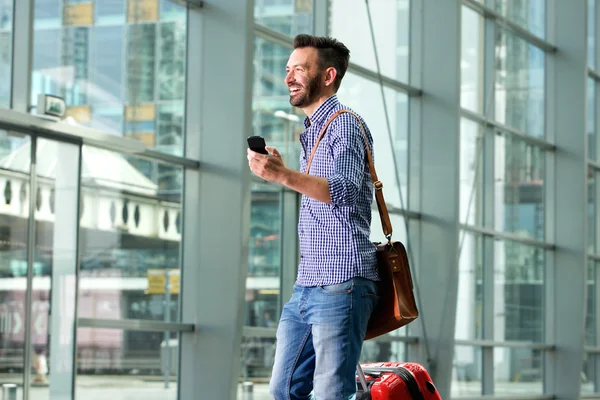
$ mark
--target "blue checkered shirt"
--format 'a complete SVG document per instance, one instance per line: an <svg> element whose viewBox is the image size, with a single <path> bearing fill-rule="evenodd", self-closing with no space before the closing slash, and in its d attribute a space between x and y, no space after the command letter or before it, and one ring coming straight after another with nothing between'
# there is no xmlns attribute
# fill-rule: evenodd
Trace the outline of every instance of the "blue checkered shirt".
<svg viewBox="0 0 600 400"><path fill-rule="evenodd" d="M330 285L343 282L354 277L361 277L373 280L379 280L376 270L376 249L370 240L371 206L373 195L373 186L366 157L365 140L356 117L348 113L342 113L330 124L314 156L309 173L313 176L327 177L332 205L302 195L298 229L300 248L300 261L296 284L300 286L308 287ZM300 159L300 171L306 172L307 163L314 145L324 124L336 111L348 108L339 103L337 96L333 95L320 105L310 119L306 118L304 123L306 128L300 136L302 151ZM371 149L373 142L369 131L363 119Z"/></svg>

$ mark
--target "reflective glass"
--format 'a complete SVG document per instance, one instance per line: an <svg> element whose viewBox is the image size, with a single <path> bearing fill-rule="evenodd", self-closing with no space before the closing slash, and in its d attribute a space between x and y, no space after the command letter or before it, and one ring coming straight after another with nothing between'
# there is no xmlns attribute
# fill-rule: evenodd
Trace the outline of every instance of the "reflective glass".
<svg viewBox="0 0 600 400"><path fill-rule="evenodd" d="M373 137L375 165L379 179L384 185L384 194L386 203L396 208L407 207L408 173L408 117L409 99L407 95L388 89L384 90L391 131L389 134L380 86L376 83L352 74L346 74L339 90L338 97L341 103L351 108L361 115L365 120ZM399 200L401 191L403 201Z"/></svg>
<svg viewBox="0 0 600 400"><path fill-rule="evenodd" d="M27 252L28 238L27 231L29 212L28 194L29 190L31 150L29 137L13 135L0 130L0 190L2 205L0 209L1 220L0 233L0 367L3 372L3 383L23 384L23 367L25 363L24 351L25 341L25 321L28 256ZM47 298L41 299L39 293L33 293L32 319L36 321L38 317L45 321L48 304ZM42 269L40 264L34 264L34 270L39 274ZM35 339L46 341L45 337L41 338L45 332L41 332Z"/></svg>
<svg viewBox="0 0 600 400"><path fill-rule="evenodd" d="M544 120L545 112L545 55L542 50L506 30L498 29L496 35L496 46L495 50L496 64L495 116L498 121L533 136L543 137L545 126Z"/></svg>
<svg viewBox="0 0 600 400"><path fill-rule="evenodd" d="M587 194L588 200L587 204L588 216L588 234L587 253L595 253L596 245L597 216L596 198L597 196L597 175L594 169L588 166L588 177L587 175L588 190Z"/></svg>
<svg viewBox="0 0 600 400"><path fill-rule="evenodd" d="M12 64L13 24L13 0L0 0L0 108L9 108L11 103Z"/></svg>
<svg viewBox="0 0 600 400"><path fill-rule="evenodd" d="M178 311L181 226L181 183L183 179L182 168L163 165L84 145L82 155L80 241L80 259L78 313L79 318L124 319L139 319L163 321L178 321Z"/></svg>
<svg viewBox="0 0 600 400"><path fill-rule="evenodd" d="M403 342L386 341L374 339L363 342L362 352L360 358L360 363L379 362L396 362L399 360L406 360L406 354L407 344Z"/></svg>
<svg viewBox="0 0 600 400"><path fill-rule="evenodd" d="M60 5L58 0L35 0L35 19L31 102L36 105L38 94L43 93L63 97L67 105L67 115L82 125L96 128L120 136L124 135L141 141L149 148L175 155L183 155L183 124L165 124L165 113L170 112L180 117L185 113L186 14L186 7L166 0L104 0L76 2Z"/></svg>
<svg viewBox="0 0 600 400"><path fill-rule="evenodd" d="M539 148L531 145L516 137L508 134L504 134L496 134L495 153L495 177L494 181L495 189L495 228L500 231L513 233L524 237L544 241L545 221L544 179L545 169L545 152Z"/></svg>
<svg viewBox="0 0 600 400"><path fill-rule="evenodd" d="M126 0L94 0L95 21L96 25L103 24L122 24L125 22Z"/></svg>
<svg viewBox="0 0 600 400"><path fill-rule="evenodd" d="M299 137L304 128L305 114L290 105L289 100L289 92L284 82L286 74L285 69L291 50L259 38L255 38L254 66L255 76L253 90L253 116L252 123L254 135L263 136L267 144L275 147L280 151L287 166L299 170L299 160L300 152Z"/></svg>
<svg viewBox="0 0 600 400"><path fill-rule="evenodd" d="M482 213L483 207L483 162L482 164L485 137L484 134L484 127L473 121L463 118L460 124L460 222L464 224L483 226L483 217Z"/></svg>
<svg viewBox="0 0 600 400"><path fill-rule="evenodd" d="M596 311L596 304L597 272L597 264L593 261L588 261L586 288L587 291L586 296L586 308L585 331L585 338L584 343L588 346L595 346L597 342L596 322L597 320Z"/></svg>
<svg viewBox="0 0 600 400"><path fill-rule="evenodd" d="M597 374L599 360L597 354L593 353L583 353L583 360L581 386L581 393L590 394L596 392L596 386L594 381Z"/></svg>
<svg viewBox="0 0 600 400"><path fill-rule="evenodd" d="M371 16L373 23L376 48L382 75L405 82L409 79L409 62L410 0L380 0L369 2ZM343 42L351 51L351 62L366 68L376 71L377 67L371 32L369 25L367 7L364 0L330 0L329 24L330 35Z"/></svg>
<svg viewBox="0 0 600 400"><path fill-rule="evenodd" d="M494 320L494 340L499 341L540 342L544 341L544 312L545 308L544 295L544 277L545 253L544 249L512 241L496 240L494 244L494 308L493 312ZM515 353L522 349L514 349Z"/></svg>
<svg viewBox="0 0 600 400"><path fill-rule="evenodd" d="M509 20L526 29L538 37L544 38L545 34L546 4L546 0L528 0L524 1L506 0L496 0L496 10Z"/></svg>
<svg viewBox="0 0 600 400"><path fill-rule="evenodd" d="M285 34L289 36L294 36L301 33L311 33L313 29L313 0L256 0L254 3L254 10L255 22L277 31Z"/></svg>
<svg viewBox="0 0 600 400"><path fill-rule="evenodd" d="M460 257L459 260L459 273L457 307L460 311L456 313L455 338L470 340L483 338L483 242L481 236L464 231L460 231L459 240Z"/></svg>
<svg viewBox="0 0 600 400"><path fill-rule="evenodd" d="M170 333L168 342L163 332L128 331L97 328L77 328L77 371L75 393L75 398L81 399L144 400L174 400L178 399L177 380L177 373L179 361L179 338L175 333Z"/></svg>
<svg viewBox="0 0 600 400"><path fill-rule="evenodd" d="M452 376L451 389L451 397L472 396L481 395L482 391L482 349L479 347L457 345L455 347Z"/></svg>
<svg viewBox="0 0 600 400"><path fill-rule="evenodd" d="M542 350L522 348L494 348L494 395L520 395L525 396L539 394L543 394L543 367L544 353Z"/></svg>
<svg viewBox="0 0 600 400"><path fill-rule="evenodd" d="M587 51L588 65L591 69L596 67L596 50L595 52L596 44L596 0L588 0L587 21L588 26L587 27L588 36L587 41Z"/></svg>
<svg viewBox="0 0 600 400"><path fill-rule="evenodd" d="M595 80L588 78L587 83L587 119L586 123L588 155L588 159L595 161L597 156L597 146L598 148L596 129L596 90L597 88Z"/></svg>
<svg viewBox="0 0 600 400"><path fill-rule="evenodd" d="M482 102L483 92L482 88L483 52L483 19L480 14L465 6L462 6L462 23L461 46L461 107L474 112L483 113L488 110L482 110Z"/></svg>
<svg viewBox="0 0 600 400"><path fill-rule="evenodd" d="M254 184L252 190L249 254L247 283L246 284L246 311L245 326L259 326L269 328L275 327L279 319L280 309L279 305L280 277L282 265L281 242L282 207L280 190L271 185ZM288 267L295 269L296 265Z"/></svg>

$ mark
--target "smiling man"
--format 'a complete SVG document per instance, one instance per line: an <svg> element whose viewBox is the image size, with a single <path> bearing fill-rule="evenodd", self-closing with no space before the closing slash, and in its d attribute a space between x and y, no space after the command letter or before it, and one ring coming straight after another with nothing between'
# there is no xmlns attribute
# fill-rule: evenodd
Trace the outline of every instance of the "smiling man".
<svg viewBox="0 0 600 400"><path fill-rule="evenodd" d="M306 170L311 152L323 127L336 112L348 108L340 104L336 95L349 64L349 49L336 39L299 34L294 41L294 48L287 65L285 83L289 89L291 105L300 108L306 114L305 129L299 138L302 146L301 171L296 171L286 167L279 152L273 147L267 147L269 156L248 150L248 160L251 171L266 180L284 185L302 194L298 231L300 246L300 263L292 297L283 308L277 331L277 344L270 390L276 400L293 399L341 400L354 399L356 394L355 372L370 315L377 302L376 250L370 239L371 207L373 188L366 156L366 142L357 117L345 112L331 122L312 159L310 171ZM371 148L372 139L365 122L361 119Z"/></svg>

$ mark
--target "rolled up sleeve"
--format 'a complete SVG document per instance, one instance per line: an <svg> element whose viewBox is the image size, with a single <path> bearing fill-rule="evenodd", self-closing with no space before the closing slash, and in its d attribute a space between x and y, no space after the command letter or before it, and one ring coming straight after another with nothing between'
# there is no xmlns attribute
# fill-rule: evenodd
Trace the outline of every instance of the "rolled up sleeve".
<svg viewBox="0 0 600 400"><path fill-rule="evenodd" d="M342 206L347 206L354 205L358 201L359 193L364 178L365 160L365 142L363 133L355 117L348 114L339 117L336 125L331 127L330 133L331 147L333 152L334 164L334 171L332 175L327 178L329 186L330 197L333 205Z"/></svg>

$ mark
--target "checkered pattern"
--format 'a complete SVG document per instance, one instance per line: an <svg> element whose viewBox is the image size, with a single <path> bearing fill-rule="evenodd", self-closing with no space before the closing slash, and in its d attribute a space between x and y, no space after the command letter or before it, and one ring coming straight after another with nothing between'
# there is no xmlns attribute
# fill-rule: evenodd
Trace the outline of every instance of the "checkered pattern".
<svg viewBox="0 0 600 400"><path fill-rule="evenodd" d="M370 239L371 207L373 196L373 186L366 157L365 142L359 123L353 115L344 112L331 123L316 152L311 165L310 175L327 177L332 204L327 204L303 195L301 201L301 208L298 228L300 247L300 262L296 284L300 286L317 286L337 284L357 276L377 281L375 248ZM302 172L306 172L307 162L313 147L324 124L339 109L349 109L338 102L337 96L333 95L318 108L310 119L305 119L305 130L300 137L302 148L300 163ZM373 144L371 134L366 127L371 149Z"/></svg>

